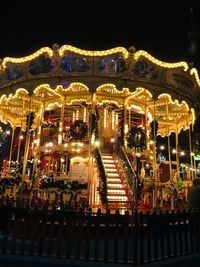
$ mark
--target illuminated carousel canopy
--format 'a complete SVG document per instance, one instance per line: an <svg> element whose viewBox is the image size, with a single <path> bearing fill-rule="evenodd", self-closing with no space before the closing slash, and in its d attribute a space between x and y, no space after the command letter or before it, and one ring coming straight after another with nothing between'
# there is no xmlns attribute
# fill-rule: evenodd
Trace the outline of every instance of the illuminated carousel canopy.
<svg viewBox="0 0 200 267"><path fill-rule="evenodd" d="M174 130L174 121L175 119L179 130L186 127L194 121L194 113L199 113L200 107L199 98L200 100L200 83L198 73L194 68L190 69L189 65L185 62L171 63L166 63L154 58L145 51L129 51L122 47L115 48L103 51L88 51L67 45L60 46L54 45L52 49L47 47L41 49L31 55L20 58L4 58L0 66L0 114L3 121L8 122L15 126L20 125L25 126L25 117L28 112L39 112L42 103L46 109L54 107L64 101L67 105L71 105L76 102L83 103L81 102L91 103L94 95L96 101L100 104L114 104L120 107L124 105L133 109L144 109L147 105L151 113L155 112L155 118L159 119L159 133L161 135Z"/></svg>

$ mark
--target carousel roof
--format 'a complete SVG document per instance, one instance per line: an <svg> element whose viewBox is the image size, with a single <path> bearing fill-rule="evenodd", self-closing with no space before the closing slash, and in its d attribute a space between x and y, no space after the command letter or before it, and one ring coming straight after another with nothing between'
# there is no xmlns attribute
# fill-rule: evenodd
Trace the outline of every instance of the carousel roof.
<svg viewBox="0 0 200 267"><path fill-rule="evenodd" d="M52 109L60 106L64 101L66 105L80 104L84 103L89 104L95 99L100 105L105 104L113 104L119 107L125 106L130 109L141 112L147 107L150 113L154 115L159 121L160 135L174 130L175 121L179 129L187 127L190 123L194 122L194 112L199 112L200 108L200 85L199 76L197 70L191 67L185 62L169 63L163 62L155 58L146 52L141 50L127 49L119 47L103 51L87 51L68 45L59 46L55 44L52 48L44 47L31 55L20 58L12 58L8 57L4 58L0 66L0 113L1 117L4 122L10 121L14 126L21 125L25 120L27 112L39 112L42 104L47 109Z"/></svg>

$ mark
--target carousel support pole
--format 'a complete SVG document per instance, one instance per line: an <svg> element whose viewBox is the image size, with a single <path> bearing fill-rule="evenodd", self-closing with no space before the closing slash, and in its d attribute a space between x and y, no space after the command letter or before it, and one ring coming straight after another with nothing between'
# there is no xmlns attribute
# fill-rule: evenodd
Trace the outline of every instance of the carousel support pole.
<svg viewBox="0 0 200 267"><path fill-rule="evenodd" d="M128 126L131 127L131 108L129 108L129 116L128 121L129 119Z"/></svg>
<svg viewBox="0 0 200 267"><path fill-rule="evenodd" d="M65 103L65 99L63 99L61 107L61 114L59 127L59 131L58 144L61 144L63 140L63 133L64 117ZM61 159L63 155L63 153L61 153L60 164L60 175L61 177L62 170L62 166L63 164Z"/></svg>
<svg viewBox="0 0 200 267"><path fill-rule="evenodd" d="M172 166L171 157L170 142L169 125L168 128L168 134L167 138L168 144L168 150L169 164L170 178L171 181L172 177Z"/></svg>
<svg viewBox="0 0 200 267"><path fill-rule="evenodd" d="M87 197L89 205L89 207L92 203L91 189L92 185L91 176L91 170L92 166L91 161L91 143L92 133L91 129L92 131L91 125L92 127L92 117L91 115L93 114L94 104L94 94L92 94L91 99L92 97L91 109L89 113L89 132L88 130L89 134L89 147L88 164L88 182Z"/></svg>
<svg viewBox="0 0 200 267"><path fill-rule="evenodd" d="M147 133L148 129L148 123L147 125L148 121L148 107L146 104L145 109L145 121L144 125L146 134L146 145L147 145L149 141L149 137ZM148 148L147 148L148 150L150 149Z"/></svg>
<svg viewBox="0 0 200 267"><path fill-rule="evenodd" d="M126 135L128 131L127 118L127 109L125 104L124 107L124 145L126 148L126 143L127 143L126 139Z"/></svg>
<svg viewBox="0 0 200 267"><path fill-rule="evenodd" d="M22 130L22 126L21 124L19 136L19 140L17 154L17 167L18 169L19 161L20 154L21 144L21 136Z"/></svg>
<svg viewBox="0 0 200 267"><path fill-rule="evenodd" d="M154 171L155 185L155 194L153 203L153 207L156 208L157 206L157 201L158 185L157 169L156 162L156 136L155 132L156 134L155 127L155 99L154 101L153 112L153 116L154 126L153 124L154 130L153 146L153 167Z"/></svg>
<svg viewBox="0 0 200 267"><path fill-rule="evenodd" d="M9 157L9 161L8 170L10 171L11 166L12 154L13 146L14 136L15 130L15 126L13 125L12 129L12 133L10 147Z"/></svg>
<svg viewBox="0 0 200 267"><path fill-rule="evenodd" d="M172 166L171 157L171 153L170 146L171 148L170 139L169 124L167 128L168 130L167 140L168 144L168 151L169 165L170 177L170 181L172 178ZM169 111L168 102L166 106L167 112L167 119L169 115Z"/></svg>
<svg viewBox="0 0 200 267"><path fill-rule="evenodd" d="M21 142L21 138L20 137L22 133L22 121L21 119L21 124L19 137L19 141L17 155L17 169L18 169L20 157ZM24 116L25 104L25 99L23 99L22 106L22 116Z"/></svg>
<svg viewBox="0 0 200 267"><path fill-rule="evenodd" d="M38 161L39 160L38 155L35 151L34 154L34 161L32 175L32 183L30 196L30 200L31 200L32 194L32 190L33 190L36 176ZM42 114L43 114L42 110L43 108L41 109L39 114L40 114L37 124L37 130L38 128L37 134L35 138L36 142L36 146L39 147L40 145L41 128L40 123L41 125L42 119Z"/></svg>
<svg viewBox="0 0 200 267"><path fill-rule="evenodd" d="M180 178L180 172L179 168L180 170L179 165L179 150L178 135L178 129L177 118L175 122L176 122L176 130L175 134L176 140L176 156L177 170L177 180L181 179Z"/></svg>
<svg viewBox="0 0 200 267"><path fill-rule="evenodd" d="M24 181L26 173L26 169L28 160L28 154L29 150L30 138L29 127L27 127L27 131L26 140L24 154L23 164L22 179L22 186L21 193L22 193Z"/></svg>
<svg viewBox="0 0 200 267"><path fill-rule="evenodd" d="M25 176L26 174L26 170L28 159L29 146L30 142L30 131L29 133L30 127L30 115L29 113L28 120L28 121L26 129L26 137L25 148L24 152L23 165L22 176L22 180L21 195L22 195L23 188ZM30 108L31 110L32 103L31 99L30 102Z"/></svg>
<svg viewBox="0 0 200 267"><path fill-rule="evenodd" d="M192 181L193 181L196 175L196 169L194 174L194 167L195 163L193 163L193 157L194 155L192 147L191 132L191 126L189 123L189 145L190 157L192 172Z"/></svg>
<svg viewBox="0 0 200 267"><path fill-rule="evenodd" d="M45 102L43 101L41 107L38 109L36 114L38 114L37 127L36 129L38 129L35 139L36 141L37 139L36 146L37 148L40 147L41 134L42 128L41 129L41 124L43 121L45 109ZM36 179L37 170L38 163L40 159L41 158L37 156L39 155L40 157L40 154L35 151L34 156L34 161L32 175L32 183L30 193L29 199L31 203L31 201L32 197ZM41 96L43 100L43 97L44 97L43 92Z"/></svg>

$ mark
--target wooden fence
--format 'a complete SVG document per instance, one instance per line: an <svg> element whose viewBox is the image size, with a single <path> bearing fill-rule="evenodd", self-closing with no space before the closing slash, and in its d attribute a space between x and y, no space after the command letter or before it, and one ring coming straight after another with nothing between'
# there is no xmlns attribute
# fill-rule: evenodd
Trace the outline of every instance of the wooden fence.
<svg viewBox="0 0 200 267"><path fill-rule="evenodd" d="M139 265L197 252L198 240L194 239L190 229L189 221L195 222L195 225L200 225L200 215L199 211L188 212L184 211L180 211L168 213L157 212L142 214L135 211L134 215L129 215L128 210L124 215L120 215L117 210L115 215L107 211L107 214L102 214L100 209L97 213L92 213L91 210L84 212L81 208L78 212L71 210L65 206L56 207L54 205L50 207L48 205L40 206L18 201L14 203L8 200L0 202L0 253L5 254L10 254L31 255L71 259L93 261L121 263Z"/></svg>

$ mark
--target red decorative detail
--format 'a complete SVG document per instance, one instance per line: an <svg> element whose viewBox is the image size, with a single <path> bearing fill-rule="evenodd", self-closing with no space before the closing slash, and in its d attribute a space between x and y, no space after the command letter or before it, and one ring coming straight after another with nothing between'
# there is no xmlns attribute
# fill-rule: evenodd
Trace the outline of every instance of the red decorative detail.
<svg viewBox="0 0 200 267"><path fill-rule="evenodd" d="M3 170L5 171L8 165L8 160L4 160L3 163Z"/></svg>
<svg viewBox="0 0 200 267"><path fill-rule="evenodd" d="M44 157L41 161L41 170L44 170L46 165L46 159Z"/></svg>
<svg viewBox="0 0 200 267"><path fill-rule="evenodd" d="M47 121L54 123L56 122L56 117L54 115L50 115L44 114L44 120Z"/></svg>

